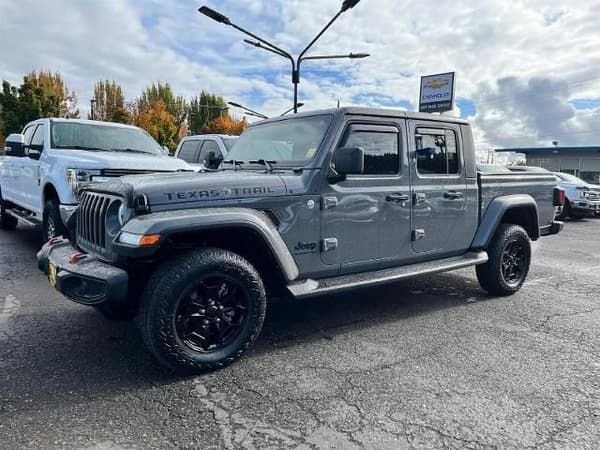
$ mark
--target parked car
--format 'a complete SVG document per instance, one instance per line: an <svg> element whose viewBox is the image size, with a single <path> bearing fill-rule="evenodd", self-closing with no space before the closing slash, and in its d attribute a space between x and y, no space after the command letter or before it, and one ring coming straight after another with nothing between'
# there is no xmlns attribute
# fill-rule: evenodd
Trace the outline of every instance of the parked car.
<svg viewBox="0 0 600 450"><path fill-rule="evenodd" d="M251 346L261 331L267 306L267 295L288 295L300 299L378 285L412 277L474 266L481 286L493 295L511 295L520 289L527 276L532 256L530 241L561 231L562 223L554 220L554 209L561 199L553 174L477 174L473 140L469 122L456 118L390 110L359 108L342 108L269 119L250 126L241 136L217 172L122 178L98 187L86 186L77 215L77 235L74 244L65 239L50 240L38 254L39 267L47 274L50 284L73 301L94 306L111 318L135 317L146 345L162 364L185 372L221 368L235 360Z"/></svg>
<svg viewBox="0 0 600 450"><path fill-rule="evenodd" d="M183 138L179 144L175 154L176 158L184 160L197 170L202 171L208 169L215 170L225 158L231 148L236 141L238 137L226 135L207 134L205 135L196 135Z"/></svg>
<svg viewBox="0 0 600 450"><path fill-rule="evenodd" d="M557 172L553 174L559 179L559 186L565 191L566 201L560 218L565 218L569 217L575 219L579 219L588 216L600 215L600 186L590 184L571 174Z"/></svg>
<svg viewBox="0 0 600 450"><path fill-rule="evenodd" d="M194 170L183 161L166 156L157 142L146 132L136 127L119 124L84 120L45 118L28 123L21 134L10 134L6 140L6 156L0 157L0 227L4 229L15 229L18 220L35 225L42 225L44 240L68 233L66 225L78 202L78 189L87 183L107 181L125 175Z"/></svg>

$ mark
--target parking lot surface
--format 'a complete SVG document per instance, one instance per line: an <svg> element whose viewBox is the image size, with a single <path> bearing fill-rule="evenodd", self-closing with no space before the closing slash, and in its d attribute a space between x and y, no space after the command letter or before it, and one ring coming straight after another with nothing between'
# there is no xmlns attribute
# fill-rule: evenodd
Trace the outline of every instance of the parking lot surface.
<svg viewBox="0 0 600 450"><path fill-rule="evenodd" d="M40 236L35 230L24 228L12 233L0 231L0 448L225 448L337 448L341 449L460 448L599 448L600 432L600 219L568 223L563 233L535 243L534 261L528 282L517 295L506 298L488 297L478 286L473 269L422 278L345 295L274 305L269 309L263 333L256 345L241 361L224 370L203 376L180 378L160 368L144 348L132 324L108 322L91 309L71 303L52 290L35 263Z"/></svg>

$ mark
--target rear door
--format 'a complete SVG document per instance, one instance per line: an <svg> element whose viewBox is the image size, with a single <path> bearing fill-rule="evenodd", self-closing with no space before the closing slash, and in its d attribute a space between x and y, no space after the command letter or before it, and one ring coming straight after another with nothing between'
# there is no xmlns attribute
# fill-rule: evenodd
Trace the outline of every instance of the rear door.
<svg viewBox="0 0 600 450"><path fill-rule="evenodd" d="M385 125L376 125L368 123L353 122L348 124L338 147L363 147L365 154L365 173L361 175L348 175L344 181L327 185L323 192L322 203L322 259L325 264L339 264L343 272L372 268L384 265L390 261L403 258L406 254L410 254L410 186L407 166L403 167L402 147L402 129L398 124L391 122Z"/></svg>
<svg viewBox="0 0 600 450"><path fill-rule="evenodd" d="M412 212L412 247L415 253L439 256L459 253L468 249L473 237L473 229L477 205L477 189L467 189L463 150L460 126L449 123L418 121L409 121L411 154L412 194L413 205Z"/></svg>

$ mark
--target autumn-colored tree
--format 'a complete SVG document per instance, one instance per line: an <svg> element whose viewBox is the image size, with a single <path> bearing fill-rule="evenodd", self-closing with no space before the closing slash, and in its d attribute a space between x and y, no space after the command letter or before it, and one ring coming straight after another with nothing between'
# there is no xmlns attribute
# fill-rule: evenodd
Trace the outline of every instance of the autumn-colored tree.
<svg viewBox="0 0 600 450"><path fill-rule="evenodd" d="M188 114L188 104L186 100L183 96L176 96L173 91L169 83L162 84L160 83L154 83L146 89L136 101L136 109L140 111L145 110L158 101L162 101L165 106L166 110L173 118L173 122L176 127L179 128L186 118Z"/></svg>
<svg viewBox="0 0 600 450"><path fill-rule="evenodd" d="M199 97L192 98L190 102L189 113L189 128L192 134L199 134L206 125L218 117L224 116L228 115L226 102L223 97L203 91L202 91Z"/></svg>
<svg viewBox="0 0 600 450"><path fill-rule="evenodd" d="M94 90L94 97L95 101L93 118L91 114L87 117L97 120L124 123L130 123L131 117L125 106L125 101L122 87L113 81L104 80L96 83Z"/></svg>
<svg viewBox="0 0 600 450"><path fill-rule="evenodd" d="M169 112L165 103L161 100L157 100L139 110L138 108L135 118L135 124L149 133L160 145L167 146L169 149L174 150L178 141L178 129L174 122L174 118Z"/></svg>
<svg viewBox="0 0 600 450"><path fill-rule="evenodd" d="M218 134L239 135L248 127L248 123L246 118L238 119L233 118L229 116L220 116L210 122L202 128L202 133Z"/></svg>

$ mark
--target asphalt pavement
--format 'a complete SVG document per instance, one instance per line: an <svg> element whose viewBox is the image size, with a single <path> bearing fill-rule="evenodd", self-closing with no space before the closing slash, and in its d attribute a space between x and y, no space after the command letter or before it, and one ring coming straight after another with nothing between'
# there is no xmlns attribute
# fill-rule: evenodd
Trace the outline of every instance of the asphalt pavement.
<svg viewBox="0 0 600 450"><path fill-rule="evenodd" d="M600 220L570 222L561 235L545 238L535 245L534 263L527 283L518 294L504 299L487 296L479 287L472 269L415 279L380 288L270 307L262 335L254 348L230 368L202 376L180 378L160 368L144 348L132 324L108 322L90 308L73 304L52 290L34 260L40 237L35 230L23 227L12 233L0 231L0 448L89 448L93 449L134 448L296 448L377 449L436 448L599 448L600 436Z"/></svg>

